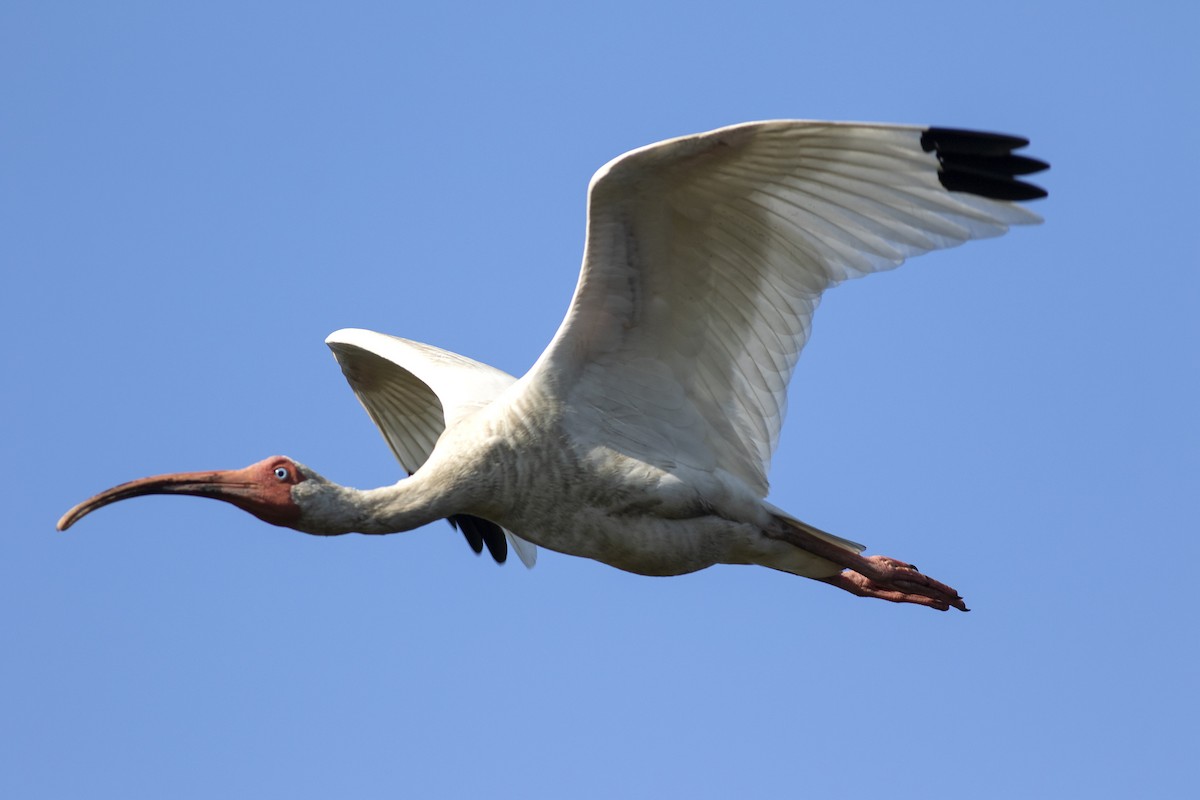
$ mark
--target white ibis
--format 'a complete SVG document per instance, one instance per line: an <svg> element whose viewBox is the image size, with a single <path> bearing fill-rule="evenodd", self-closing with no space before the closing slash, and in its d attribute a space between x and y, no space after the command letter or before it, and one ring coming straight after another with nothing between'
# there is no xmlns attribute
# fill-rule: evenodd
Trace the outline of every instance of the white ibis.
<svg viewBox="0 0 1200 800"><path fill-rule="evenodd" d="M446 517L462 529L478 553L485 541L498 561L505 557L505 533L528 564L537 545L647 575L678 575L720 563L761 565L825 582L858 595L945 609L967 609L958 592L894 558L860 555L864 546L817 529L766 503L768 466L782 424L786 389L822 291L848 278L895 267L910 256L1004 233L1010 225L1041 221L1018 202L1044 197L1045 190L1019 179L1048 165L1012 152L1029 143L1018 137L934 127L769 120L732 126L638 148L602 166L590 183L586 239L580 279L564 321L544 353L522 379L435 347L363 330L341 330L326 339L355 392L410 477L369 491L339 486L289 458L276 456L239 470L162 475L122 484L73 507L57 524L62 531L99 506L143 494L188 494L225 500L270 523L317 535L401 533Z"/></svg>

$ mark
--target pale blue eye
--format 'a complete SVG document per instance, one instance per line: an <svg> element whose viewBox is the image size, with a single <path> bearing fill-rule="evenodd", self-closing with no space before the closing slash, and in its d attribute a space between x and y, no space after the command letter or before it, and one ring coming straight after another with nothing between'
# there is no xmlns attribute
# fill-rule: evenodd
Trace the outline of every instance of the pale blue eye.
<svg viewBox="0 0 1200 800"><path fill-rule="evenodd" d="M287 480L290 476L288 470L284 467L280 466L275 468L274 473L275 477L281 481Z"/></svg>

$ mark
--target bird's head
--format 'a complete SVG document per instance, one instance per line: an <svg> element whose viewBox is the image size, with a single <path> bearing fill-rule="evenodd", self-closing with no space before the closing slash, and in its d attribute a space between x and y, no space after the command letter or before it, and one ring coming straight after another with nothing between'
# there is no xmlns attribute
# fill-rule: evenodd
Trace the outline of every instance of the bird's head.
<svg viewBox="0 0 1200 800"><path fill-rule="evenodd" d="M286 457L274 456L241 469L233 470L164 474L124 483L93 496L68 511L56 524L59 531L65 530L87 514L108 504L138 496L156 494L178 494L213 498L230 503L273 525L306 530L304 500L324 488L334 486L312 470Z"/></svg>

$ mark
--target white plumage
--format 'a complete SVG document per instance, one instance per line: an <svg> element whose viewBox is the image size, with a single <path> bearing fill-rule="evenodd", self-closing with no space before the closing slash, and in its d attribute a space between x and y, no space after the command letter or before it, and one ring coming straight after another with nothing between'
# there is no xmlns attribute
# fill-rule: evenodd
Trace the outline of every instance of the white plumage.
<svg viewBox="0 0 1200 800"><path fill-rule="evenodd" d="M1009 226L1040 221L1016 202L1045 194L1015 177L1045 168L1045 163L1011 154L1026 142L1013 137L913 126L776 121L738 125L642 147L605 164L591 180L583 268L565 319L546 351L522 379L428 345L362 330L339 330L327 340L358 397L411 477L391 487L362 492L335 485L288 459L272 461L276 475L294 466L287 502L267 513L234 501L265 518L295 513L285 524L315 533L392 532L445 516L503 528L526 563L532 563L533 543L652 575L685 572L715 563L757 563L817 578L861 594L940 607L964 607L956 593L899 561L857 555L862 546L814 529L765 503L768 470L784 416L786 390L822 292L843 280L897 266L910 256L1004 233ZM137 493L126 489L120 497L100 495L64 517L65 525L97 506Z"/></svg>

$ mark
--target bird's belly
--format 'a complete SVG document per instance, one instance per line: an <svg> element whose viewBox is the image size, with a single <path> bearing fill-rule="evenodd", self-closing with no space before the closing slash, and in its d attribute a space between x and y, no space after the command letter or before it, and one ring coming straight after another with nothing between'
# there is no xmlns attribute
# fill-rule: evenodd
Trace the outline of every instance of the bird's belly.
<svg viewBox="0 0 1200 800"><path fill-rule="evenodd" d="M479 506L470 512L491 520L536 545L566 554L590 558L630 572L649 575L676 575L695 571L719 563L750 563L757 542L762 540L761 528L751 522L757 502L743 508L731 505L718 513L713 500L723 500L728 493L719 486L710 486L695 476L684 477L600 446L583 451L562 444L572 439L552 422L542 420L536 426L524 419L525 431L492 437L495 450L479 459L487 472ZM526 452L507 452L512 441L524 441Z"/></svg>
<svg viewBox="0 0 1200 800"><path fill-rule="evenodd" d="M571 555L593 559L623 570L644 575L665 576L689 573L720 563L748 563L744 554L753 550L752 542L762 538L757 527L709 515L677 519L612 512L596 508L584 508L557 520L523 520L510 530L544 548Z"/></svg>

